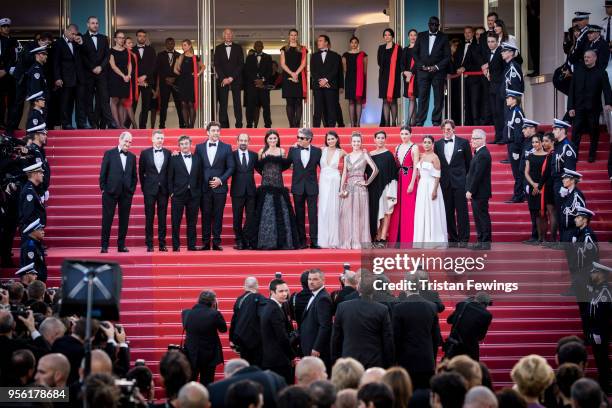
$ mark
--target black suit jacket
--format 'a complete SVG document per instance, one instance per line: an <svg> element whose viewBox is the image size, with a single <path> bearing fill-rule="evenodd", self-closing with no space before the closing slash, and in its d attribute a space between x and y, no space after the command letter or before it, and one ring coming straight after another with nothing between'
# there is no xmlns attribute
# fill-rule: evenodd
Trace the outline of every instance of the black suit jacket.
<svg viewBox="0 0 612 408"><path fill-rule="evenodd" d="M435 368L435 360L439 343L441 337L436 305L426 300L418 294L411 294L405 300L394 307L393 318L393 328L394 342L396 349L396 359L398 364L413 373L433 373Z"/></svg>
<svg viewBox="0 0 612 408"><path fill-rule="evenodd" d="M192 197L200 197L202 184L201 177L201 159L196 155L192 153L192 163L191 172L188 173L184 160L181 154L170 157L168 168L168 192L172 195L181 196L190 191Z"/></svg>
<svg viewBox="0 0 612 408"><path fill-rule="evenodd" d="M306 167L304 167L301 159L300 148L290 147L287 158L293 167L291 193L299 195L318 195L317 166L319 166L322 153L322 150L312 145L310 147L310 157Z"/></svg>
<svg viewBox="0 0 612 408"><path fill-rule="evenodd" d="M416 42L413 51L415 62L413 69L414 74L424 66L437 66L439 70L436 74L440 75L445 75L450 67L450 48L447 35L439 31L433 46L431 54L429 52L429 31L425 31L418 34Z"/></svg>
<svg viewBox="0 0 612 408"><path fill-rule="evenodd" d="M324 362L329 362L330 356L330 345L332 326L333 304L329 294L324 287L316 296L309 307L304 311L301 324L299 328L300 334L301 349L305 356L310 355L313 349L320 353L320 357Z"/></svg>
<svg viewBox="0 0 612 408"><path fill-rule="evenodd" d="M482 61L479 46L474 38L469 45L464 41L458 51L459 61L459 67L463 67L467 71L471 72L476 71L481 71ZM465 49L467 45L467 52Z"/></svg>
<svg viewBox="0 0 612 408"><path fill-rule="evenodd" d="M468 191L472 193L472 197L478 199L486 199L491 198L491 164L492 162L490 153L485 145L475 153L471 161L466 181L466 192Z"/></svg>
<svg viewBox="0 0 612 408"><path fill-rule="evenodd" d="M237 150L233 152L233 158L235 165L234 172L232 176L232 180L230 194L233 197L254 196L256 192L256 188L254 176L254 172L258 158L256 153L249 151L247 152L248 156L248 162L246 168L241 164L242 156L242 151Z"/></svg>
<svg viewBox="0 0 612 408"><path fill-rule="evenodd" d="M142 58L140 57L140 53L137 45L133 50L134 54L138 60L138 76L146 75L146 81L149 86L155 86L155 81L156 55L155 51L153 47L145 44Z"/></svg>
<svg viewBox="0 0 612 408"><path fill-rule="evenodd" d="M65 335L57 339L56 339L52 347L52 353L60 353L66 356L70 364L70 372L67 383L70 384L78 380L79 376L78 372L85 352L83 343L82 343L71 335Z"/></svg>
<svg viewBox="0 0 612 408"><path fill-rule="evenodd" d="M481 304L471 301L462 301L456 305L456 307L452 314L447 319L447 323L454 326L451 330L451 336L454 331L458 332L463 344L462 351L473 359L479 361L479 341L484 340L492 319L492 314Z"/></svg>
<svg viewBox="0 0 612 408"><path fill-rule="evenodd" d="M219 84L224 78L233 77L233 84L240 85L242 82L242 73L244 62L244 56L242 47L235 43L232 43L229 60L227 56L225 44L223 43L216 46L214 52L214 61L215 73Z"/></svg>
<svg viewBox="0 0 612 408"><path fill-rule="evenodd" d="M260 309L266 303L266 299L259 293L254 293L247 291L237 298L233 308L233 312L229 332L229 340L242 348L255 349L261 346L261 332L259 315Z"/></svg>
<svg viewBox="0 0 612 408"><path fill-rule="evenodd" d="M284 378L272 371L267 370L263 371L255 366L249 366L242 369L236 372L229 378L211 384L207 387L210 394L210 401L213 408L225 408L225 397L230 386L237 382L245 380L250 380L260 384L263 388L264 407L277 407L277 396L279 392L287 386Z"/></svg>
<svg viewBox="0 0 612 408"><path fill-rule="evenodd" d="M450 187L460 189L464 189L466 184L466 176L469 169L471 158L472 160L471 148L467 140L455 135L455 143L452 157L450 163L447 162L444 153L444 138L435 142L434 150L440 161L441 165L441 171L440 184L443 189Z"/></svg>
<svg viewBox="0 0 612 408"><path fill-rule="evenodd" d="M393 364L394 356L394 349L392 328L388 308L380 303L362 298L347 300L338 305L332 331L331 352L333 361L341 357L353 357L362 363L365 368L376 367L387 368Z"/></svg>
<svg viewBox="0 0 612 408"><path fill-rule="evenodd" d="M227 332L227 326L223 317L219 311L209 306L202 304L196 304L189 312L185 319L184 326L186 334L185 345L185 349L192 364L197 365L219 364L223 362L223 357L222 348L218 332Z"/></svg>
<svg viewBox="0 0 612 408"><path fill-rule="evenodd" d="M284 312L274 300L269 299L261 311L260 321L261 337L263 349L262 362L262 367L281 367L290 366L294 355L290 344L289 335L287 331L288 323L288 319Z"/></svg>
<svg viewBox="0 0 612 408"><path fill-rule="evenodd" d="M341 56L337 53L331 50L328 51L324 63L322 59L322 52L319 50L312 55L310 61L311 83L311 89L316 90L321 89L318 84L318 80L325 78L327 79L331 89L339 89L341 80L339 76L339 68L341 64Z"/></svg>
<svg viewBox="0 0 612 408"><path fill-rule="evenodd" d="M197 145L195 154L199 156L202 176L202 192L206 193L212 190L214 193L227 194L228 190L227 182L229 178L234 172L235 165L231 147L228 144L218 141L217 151L213 163L210 163L207 153L208 149L208 140ZM209 180L215 176L221 179L223 185L213 190L209 187Z"/></svg>
<svg viewBox="0 0 612 408"><path fill-rule="evenodd" d="M54 43L53 77L54 81L59 80L63 80L63 87L76 87L83 79L82 65L80 54L81 48L75 43L73 43L73 52L71 52L69 47L63 37Z"/></svg>
<svg viewBox="0 0 612 408"><path fill-rule="evenodd" d="M174 78L177 76L174 72L174 65L180 55L176 50L172 52L173 57L172 59L172 63L169 62L168 53L165 49L157 54L155 65L155 73L156 81L158 78L160 83L165 84L165 79L169 77Z"/></svg>
<svg viewBox="0 0 612 408"><path fill-rule="evenodd" d="M490 49L486 55L486 59L483 57L483 61L489 63L489 73L491 86L489 87L490 93L498 93L502 83L504 80L504 62L501 56L501 49L499 46L495 51L492 60L490 57L491 53Z"/></svg>
<svg viewBox="0 0 612 408"><path fill-rule="evenodd" d="M98 75L103 75L107 71L110 55L109 40L105 35L98 33L97 38L97 50L94 44L92 37L89 32L82 35L83 41L81 47L83 51L81 55L84 69L88 75L93 75L92 70L98 66L102 67L102 72Z"/></svg>
<svg viewBox="0 0 612 408"><path fill-rule="evenodd" d="M272 68L272 57L268 54L262 52L259 67L257 64L257 57L256 53L251 53L246 58L243 70L244 82L245 87L254 87L254 81L257 79L263 79L266 84L270 83L273 71Z"/></svg>
<svg viewBox="0 0 612 408"><path fill-rule="evenodd" d="M112 195L118 195L125 193L133 195L136 189L137 181L136 156L132 152L127 152L125 171L123 170L118 147L115 147L105 152L102 163L99 180L100 188L102 191Z"/></svg>
<svg viewBox="0 0 612 408"><path fill-rule="evenodd" d="M588 68L583 64L577 64L574 69L568 96L568 109L592 110L596 112L601 112L602 108L601 98L603 93L605 105L612 105L612 92L606 71L596 65L592 68Z"/></svg>
<svg viewBox="0 0 612 408"><path fill-rule="evenodd" d="M154 148L152 147L144 150L140 153L138 169L140 183L142 191L144 195L152 195L154 196L160 193L168 195L168 166L171 156L171 152L167 149L163 148L162 154L164 158L160 173L156 168L154 160Z"/></svg>

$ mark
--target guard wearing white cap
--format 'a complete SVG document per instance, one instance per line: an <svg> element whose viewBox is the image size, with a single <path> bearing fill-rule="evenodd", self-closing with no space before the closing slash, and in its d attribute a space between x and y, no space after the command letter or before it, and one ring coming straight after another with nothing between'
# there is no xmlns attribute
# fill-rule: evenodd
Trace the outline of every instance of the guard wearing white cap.
<svg viewBox="0 0 612 408"><path fill-rule="evenodd" d="M553 181L553 190L555 197L555 205L558 211L559 219L561 218L560 208L562 203L561 197L559 193L562 186L561 177L566 170L575 170L577 161L576 150L572 142L567 137L567 132L571 125L564 121L554 118L552 127L555 140L553 159L551 166L551 177Z"/></svg>
<svg viewBox="0 0 612 408"><path fill-rule="evenodd" d="M577 26L580 31L577 39L574 46L570 52L568 56L568 62L573 66L583 61L584 53L588 47L589 41L587 33L588 29L590 12L576 11L574 18Z"/></svg>
<svg viewBox="0 0 612 408"><path fill-rule="evenodd" d="M612 295L609 286L609 277L612 270L609 266L597 262L593 262L590 277L591 278L589 311L587 323L585 326L585 337L590 345L591 344L598 372L598 377L599 383L604 393L610 394L611 390L610 382L611 378L610 373L609 344L611 339L612 303Z"/></svg>
<svg viewBox="0 0 612 408"><path fill-rule="evenodd" d="M38 273L35 268L33 262L28 264L24 265L18 270L16 271L15 276L20 277L20 282L26 289L33 281L37 280Z"/></svg>
<svg viewBox="0 0 612 408"><path fill-rule="evenodd" d="M8 75L15 67L18 46L18 41L10 36L11 19L7 18L0 18L0 71L4 71L4 75L0 79L0 126L6 127L4 120L6 113L14 103L15 99L15 81L12 75Z"/></svg>
<svg viewBox="0 0 612 408"><path fill-rule="evenodd" d="M42 168L44 172L43 182L38 190L39 194L45 198L45 202L48 195L48 190L50 182L50 168L46 156L45 148L47 141L47 132L45 118L43 111L46 102L42 91L31 98L33 105L26 124L26 139L29 143L28 148L33 156L34 160L31 164L36 163L42 163Z"/></svg>
<svg viewBox="0 0 612 408"><path fill-rule="evenodd" d="M610 55L609 45L601 37L602 26L597 25L589 25L587 29L588 43L586 50L593 50L597 55L597 67L603 70L605 70L607 66Z"/></svg>
<svg viewBox="0 0 612 408"><path fill-rule="evenodd" d="M577 212L577 208L582 207L586 207L586 202L583 193L577 188L577 184L582 177L582 175L574 170L566 169L562 176L563 188L562 186L559 193L562 200L560 208L561 218L560 216L559 222L561 242L571 242L576 230L575 219Z"/></svg>
<svg viewBox="0 0 612 408"><path fill-rule="evenodd" d="M573 257L568 257L570 273L571 273L572 287L579 301L586 301L587 287L589 280L589 273L593 262L599 260L599 249L596 236L594 232L589 225L591 218L596 214L592 211L582 206L577 206L575 210L575 215L574 220L576 229L571 240L572 246Z"/></svg>
<svg viewBox="0 0 612 408"><path fill-rule="evenodd" d="M46 222L46 211L38 191L38 187L42 184L44 173L42 169L42 163L36 163L23 169L24 173L26 173L28 180L23 186L20 194L19 207L19 220L20 230L23 234L24 229L33 221L39 218L44 225Z"/></svg>
<svg viewBox="0 0 612 408"><path fill-rule="evenodd" d="M523 176L520 172L520 162L522 154L523 138L522 131L524 115L520 105L523 94L521 92L510 89L505 89L507 107L505 121L505 132L507 144L508 156L508 160L511 166L514 183L514 189L512 198L505 202L510 203L520 203L524 201Z"/></svg>
<svg viewBox="0 0 612 408"><path fill-rule="evenodd" d="M33 262L35 270L38 272L38 279L44 282L47 280L47 269L45 259L44 247L42 242L44 238L44 225L42 224L40 219L36 219L24 229L21 238L21 252L20 261L22 266Z"/></svg>
<svg viewBox="0 0 612 408"><path fill-rule="evenodd" d="M47 62L48 52L47 46L41 46L29 51L34 55L35 61L32 65L26 72L25 76L26 86L26 93L28 96L25 101L31 101L32 98L40 92L43 92L43 96L47 99L48 88L43 66Z"/></svg>
<svg viewBox="0 0 612 408"><path fill-rule="evenodd" d="M501 43L501 56L504 62L504 81L502 84L503 89L500 90L500 94L504 95L508 89L523 93L524 91L524 81L521 67L515 60L516 55L518 55L518 48L514 45L507 42Z"/></svg>

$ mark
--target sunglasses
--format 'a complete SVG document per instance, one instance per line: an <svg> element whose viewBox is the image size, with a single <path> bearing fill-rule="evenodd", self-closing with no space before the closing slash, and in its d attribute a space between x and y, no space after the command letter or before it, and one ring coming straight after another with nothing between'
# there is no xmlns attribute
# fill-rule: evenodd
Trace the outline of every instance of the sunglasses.
<svg viewBox="0 0 612 408"><path fill-rule="evenodd" d="M298 136L297 139L300 140L308 140L308 138L302 136Z"/></svg>

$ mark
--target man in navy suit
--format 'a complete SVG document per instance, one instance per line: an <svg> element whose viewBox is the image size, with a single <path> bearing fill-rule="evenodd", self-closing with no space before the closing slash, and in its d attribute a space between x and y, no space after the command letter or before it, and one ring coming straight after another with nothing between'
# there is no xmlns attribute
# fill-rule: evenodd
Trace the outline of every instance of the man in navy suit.
<svg viewBox="0 0 612 408"><path fill-rule="evenodd" d="M133 153L129 152L132 142L132 135L126 131L119 136L119 145L105 152L100 171L99 183L102 194L102 206L101 253L107 253L109 244L111 226L117 206L119 210L118 252L129 252L125 245L125 239L127 235L129 217L133 195L135 191L137 182L136 157Z"/></svg>
<svg viewBox="0 0 612 408"><path fill-rule="evenodd" d="M145 212L145 242L148 252L153 252L153 226L155 215L155 210L157 205L159 250L163 252L167 251L166 246L166 224L168 200L168 182L167 171L171 152L167 149L163 148L164 138L164 133L158 130L153 132L152 140L153 146L142 151L139 158L139 163L138 170L140 183L144 198Z"/></svg>
<svg viewBox="0 0 612 408"><path fill-rule="evenodd" d="M210 250L211 238L211 224L212 226L212 250L222 251L221 242L222 220L228 189L228 180L234 172L235 166L231 146L220 141L220 133L221 125L217 122L209 122L207 126L208 140L196 146L196 154L200 159L202 178L202 193L201 202L203 245L202 250Z"/></svg>
<svg viewBox="0 0 612 408"><path fill-rule="evenodd" d="M201 180L201 166L200 157L191 153L191 137L184 135L179 138L179 154L171 156L168 168L168 189L171 197L172 205L172 212L171 216L172 228L172 242L174 252L180 251L180 226L184 210L186 214L187 224L187 242L189 251L196 251L196 229L198 210L200 202L202 181Z"/></svg>
<svg viewBox="0 0 612 408"><path fill-rule="evenodd" d="M257 154L247 149L250 139L248 134L243 133L238 136L238 149L233 152L235 167L230 192L233 214L233 228L236 242L234 249L240 250L247 249L255 246L255 237L254 224L255 210L256 188L254 176L254 172L257 159ZM243 227L243 214L246 213L246 219Z"/></svg>
<svg viewBox="0 0 612 408"><path fill-rule="evenodd" d="M445 207L448 233L448 241L452 244L458 244L463 247L468 244L470 233L470 229L466 193L466 177L472 157L470 145L466 139L458 137L454 134L455 125L452 120L448 119L442 122L443 138L434 143L434 151L440 160L441 168L440 186L442 190Z"/></svg>

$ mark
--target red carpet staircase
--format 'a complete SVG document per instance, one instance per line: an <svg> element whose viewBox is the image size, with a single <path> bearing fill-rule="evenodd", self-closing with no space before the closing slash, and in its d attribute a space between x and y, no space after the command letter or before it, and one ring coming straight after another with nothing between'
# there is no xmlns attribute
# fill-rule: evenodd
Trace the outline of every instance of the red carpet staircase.
<svg viewBox="0 0 612 408"><path fill-rule="evenodd" d="M121 323L125 326L131 345L133 359L144 358L156 374L159 358L169 344L181 342L180 310L193 306L201 289L214 288L218 296L220 308L229 323L233 301L241 292L244 278L251 275L259 277L261 287L265 288L276 271L281 271L293 290L299 290L299 274L307 268L318 267L328 273L328 286L335 289L344 262L350 262L354 269L361 262L360 251L314 250L263 252L233 250L230 201L229 197L223 224L224 252L145 253L144 247L144 209L139 187L133 203L127 245L131 250L129 254L118 254L113 247L108 255L99 255L101 202L98 180L100 162L104 151L116 145L119 131L52 131L49 135L47 153L52 170L46 241L49 248L50 287L59 284L59 266L65 257L103 259L120 262L123 268L123 289L121 305ZM494 318L490 331L481 348L481 358L491 369L496 387L510 384L509 371L520 356L533 353L541 354L554 364L554 347L558 337L581 333L576 305L568 300L549 302L497 303L491 308ZM493 224L493 238L495 242L517 242L528 238L531 228L526 204L504 204L511 195L513 181L509 166L498 163L506 154L506 146L488 145L493 157L493 196L490 207ZM596 163L580 162L578 170L585 175L580 187L585 194L589 207L597 213L593 226L601 242L612 239L612 196L605 168L608 146L604 135L600 144ZM527 264L520 273L530 273L553 288L551 293L559 293L564 290L565 266L561 260ZM204 139L204 131L198 130L167 129L165 146L173 149L179 134L190 134L198 144ZM499 274L510 278L516 273L513 263L520 260L514 251L506 256L496 251L496 262L508 266ZM137 154L150 145L150 130L135 130L132 151ZM252 150L262 148L264 129L250 129ZM295 129L280 129L282 146L286 148L295 141ZM438 128L415 129L413 141L420 143L423 134L441 135ZM393 147L399 143L399 128L388 129L388 146ZM222 140L234 145L239 129L223 130ZM455 303L446 301L447 308L440 318L445 338L448 330L445 319ZM373 129L361 129L369 151L373 149ZM348 147L352 129L338 129L343 146ZM553 251L525 246L525 253L536 257L541 253ZM222 336L225 358L232 358L235 354L229 349L227 336ZM323 130L316 130L315 145L323 145ZM458 128L458 135L469 138L472 128ZM113 225L111 246L116 243L117 225ZM285 184L290 184L290 172L285 172ZM586 153L588 146L584 144L581 150ZM4 270L3 277L9 277L9 272ZM486 128L490 138L493 129ZM475 234L472 222L472 241ZM607 253L608 262L612 255Z"/></svg>

